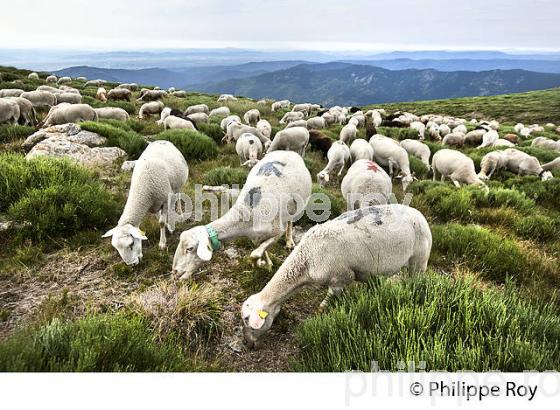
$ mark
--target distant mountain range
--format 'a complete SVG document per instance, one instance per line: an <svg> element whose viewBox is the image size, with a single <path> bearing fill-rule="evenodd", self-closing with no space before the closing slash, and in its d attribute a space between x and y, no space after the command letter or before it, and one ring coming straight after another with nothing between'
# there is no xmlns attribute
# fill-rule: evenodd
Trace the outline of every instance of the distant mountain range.
<svg viewBox="0 0 560 410"><path fill-rule="evenodd" d="M288 69L271 72L241 79L234 79L194 86L195 90L212 93L229 93L256 98L270 97L276 99L287 98L294 101L311 101L329 105L361 105L374 103L399 102L473 96L480 96L529 91L560 86L560 74L540 73L521 70L496 70L477 72L466 71L444 72L431 69L419 70L414 69L393 71L371 66L342 63L327 63L325 64L303 64Z"/></svg>

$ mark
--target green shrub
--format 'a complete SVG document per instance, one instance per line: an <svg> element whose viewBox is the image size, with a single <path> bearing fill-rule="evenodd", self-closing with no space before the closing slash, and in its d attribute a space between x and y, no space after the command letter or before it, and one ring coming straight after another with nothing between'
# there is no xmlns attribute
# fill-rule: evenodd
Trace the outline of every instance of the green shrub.
<svg viewBox="0 0 560 410"><path fill-rule="evenodd" d="M5 143L14 141L22 138L26 138L35 132L35 128L30 126L14 125L5 124L0 126L0 143Z"/></svg>
<svg viewBox="0 0 560 410"><path fill-rule="evenodd" d="M235 184L240 186L243 186L249 173L247 169L243 168L233 168L228 166L224 166L215 168L206 173L203 178L203 184L213 186L226 185L230 187Z"/></svg>
<svg viewBox="0 0 560 410"><path fill-rule="evenodd" d="M532 268L533 264L528 260L523 251L515 242L485 228L473 225L445 224L447 225L435 225L431 226L433 237L433 245L432 252L435 259L439 257L445 259L446 263L450 261L464 264L472 270L479 272L487 279L501 283L505 282L508 276L527 283L533 273Z"/></svg>
<svg viewBox="0 0 560 410"><path fill-rule="evenodd" d="M142 135L146 136L156 134L161 132L161 127L155 122L140 120L136 118L130 118L126 121L126 125L136 132Z"/></svg>
<svg viewBox="0 0 560 410"><path fill-rule="evenodd" d="M439 220L445 222L455 219L464 220L470 220L473 209L473 204L471 192L465 189L459 189L448 185L444 186L436 186L426 191L422 199L428 206L430 214Z"/></svg>
<svg viewBox="0 0 560 410"><path fill-rule="evenodd" d="M379 134L401 141L401 140L410 139L418 140L419 138L418 131L410 128L383 127L378 127L376 130L378 134Z"/></svg>
<svg viewBox="0 0 560 410"><path fill-rule="evenodd" d="M159 343L145 320L137 316L128 317L121 314L111 315L92 315L73 322L65 322L55 319L50 324L34 329L25 330L0 343L0 371L65 372L172 371L188 371L199 370L189 358L178 348L174 347L169 343Z"/></svg>
<svg viewBox="0 0 560 410"><path fill-rule="evenodd" d="M541 181L537 176L525 176L523 177L518 177L510 178L504 181L504 185L509 188L523 192L527 195L527 197L534 200L537 204L551 208L560 209L560 201L557 199L560 198L560 179L556 178L546 181Z"/></svg>
<svg viewBox="0 0 560 410"><path fill-rule="evenodd" d="M482 372L491 371L560 370L560 350L558 342L560 335L560 319L551 305L531 303L524 299L509 285L505 290L482 289L470 278L452 279L429 272L425 275L406 278L396 282L385 278L374 278L365 285L346 290L341 296L333 300L332 306L326 313L307 320L297 329L296 338L301 350L300 356L294 365L296 370L311 372L371 371L374 360L380 370L401 371L412 361L416 366L425 361L426 370L456 371L465 370Z"/></svg>
<svg viewBox="0 0 560 410"><path fill-rule="evenodd" d="M534 209L536 205L532 199L528 198L526 194L512 189L496 188L492 187L487 193L479 188L474 187L469 189L476 201L476 206L481 207L490 207L494 208L505 207L513 208L520 212L528 212Z"/></svg>
<svg viewBox="0 0 560 410"><path fill-rule="evenodd" d="M193 130L179 129L162 131L153 138L157 140L166 140L172 142L182 153L187 160L203 160L213 158L217 156L218 150L216 143L208 136Z"/></svg>
<svg viewBox="0 0 560 410"><path fill-rule="evenodd" d="M0 211L8 211L9 216L20 222L28 222L21 230L35 241L50 236L77 232L93 228L103 228L118 215L118 207L111 194L95 179L92 172L69 161L49 158L38 158L28 161L21 155L5 153L0 155Z"/></svg>
<svg viewBox="0 0 560 410"><path fill-rule="evenodd" d="M560 218L552 218L542 215L532 215L520 219L515 224L515 229L519 235L528 239L548 242L560 237Z"/></svg>
<svg viewBox="0 0 560 410"><path fill-rule="evenodd" d="M211 124L201 124L197 125L199 131L203 133L211 138L217 143L221 143L221 141L224 135L224 133L219 124L215 124L209 123Z"/></svg>
<svg viewBox="0 0 560 410"><path fill-rule="evenodd" d="M425 164L419 159L410 155L409 156L409 161L411 172L413 172L417 178L421 179L422 178L426 178L429 172L429 171Z"/></svg>
<svg viewBox="0 0 560 410"><path fill-rule="evenodd" d="M313 184L312 189L312 194L322 194L326 196L330 202L329 212L323 216L321 211L315 210L314 214L325 222L328 219L332 219L347 211L347 207L346 202L342 196L326 188L322 188L317 184ZM313 225L317 223L310 218L311 213L309 210L317 207L317 205L325 206L323 202L317 200L314 204L310 199L306 211L303 215L300 220L304 224ZM325 217L329 214L328 218Z"/></svg>
<svg viewBox="0 0 560 410"><path fill-rule="evenodd" d="M81 122L81 128L88 131L94 132L107 138L106 146L114 146L123 149L128 155L130 159L137 159L141 154L147 145L147 143L143 137L135 132L123 129L104 122Z"/></svg>

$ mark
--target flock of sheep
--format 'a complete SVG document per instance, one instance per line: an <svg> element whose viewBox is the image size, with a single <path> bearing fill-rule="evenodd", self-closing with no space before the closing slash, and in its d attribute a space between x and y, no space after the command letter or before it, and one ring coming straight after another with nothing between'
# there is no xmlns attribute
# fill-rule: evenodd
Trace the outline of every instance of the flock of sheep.
<svg viewBox="0 0 560 410"><path fill-rule="evenodd" d="M272 266L267 249L284 235L290 254L266 286L243 303L241 313L246 341L253 347L271 326L283 303L302 287L312 283L329 286L327 296L321 304L323 308L330 297L354 280L365 280L369 275L391 274L405 268L413 272L426 271L432 244L430 228L424 216L417 209L389 203L388 196L392 194L394 179L400 179L404 192L415 178L409 163L409 155L416 157L437 177L446 178L458 187L462 184L477 185L486 190L485 181L501 169L507 169L521 175L536 175L545 180L552 178L550 170L560 166L560 159L541 165L537 159L513 147L519 142L518 134L526 137L544 127L516 125L516 133L499 138L499 122L470 120L475 129L467 133L467 120L450 116L432 115L417 116L406 112L387 113L382 109L363 111L356 107L333 107L326 109L316 104L293 104L286 100L273 102L261 99L257 105L270 105L272 112L288 109L279 122L285 127L274 135L271 123L262 118L258 109L251 109L241 118L224 106L211 110L204 104L190 106L183 112L164 106L162 97L173 95L180 98L186 96L185 91L141 89L138 100L143 102L138 114L139 119L152 115L159 116L158 123L166 129L193 129L213 116L220 116L224 144L234 144L241 164L251 169L230 210L217 220L183 231L173 259L173 274L183 279L189 278L221 248L223 242L245 237L259 244L249 255L258 266ZM134 164L128 199L117 225L103 236L109 238L125 263L135 265L142 259L142 241L147 239L139 225L148 214L156 214L160 225L159 247L163 250L167 248L166 231L171 231L169 197L181 192L189 176L188 165L180 151L169 141L151 142ZM31 92L16 89L0 90L0 122L37 124L36 109L47 106L49 110L41 126L108 118L125 121L130 114L117 107L94 108L82 103L79 90L66 85L70 78L49 76L46 81L58 82L58 87L42 86ZM294 221L303 213L312 194L312 177L303 159L309 145L323 154L327 165L315 176L319 185L338 184L350 210L333 220L313 226L295 245L292 230ZM139 87L135 84L122 84L107 92L103 80L85 81L84 86L98 87L97 98L102 101L130 100ZM479 174L472 159L454 148L466 145L509 148L490 152L484 156ZM419 139L394 140L376 132L381 125L414 129ZM560 143L543 137L534 138L533 145L560 152ZM263 198L272 198L285 204L272 218L260 220L260 215L269 215L270 203ZM338 140L333 140L320 131L334 124L342 126ZM445 148L432 155L425 139L441 143ZM367 139L357 138L359 128L366 128ZM217 102L233 101L235 97L223 94ZM222 187L207 187L219 192Z"/></svg>

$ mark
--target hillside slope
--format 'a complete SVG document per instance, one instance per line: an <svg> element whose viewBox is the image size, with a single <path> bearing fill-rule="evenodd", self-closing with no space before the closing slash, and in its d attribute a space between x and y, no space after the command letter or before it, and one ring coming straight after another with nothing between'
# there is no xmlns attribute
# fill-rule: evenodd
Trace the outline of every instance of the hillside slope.
<svg viewBox="0 0 560 410"><path fill-rule="evenodd" d="M371 103L381 103L475 96L483 96L543 89L560 86L560 74L537 73L520 70L498 70L478 72L459 71L455 72L442 72L434 70L408 70L392 71L370 66L335 63L308 64L247 78L205 84L195 87L198 91L215 93L224 92L256 98L267 97L277 99L287 98L294 101L312 101L327 105L361 105Z"/></svg>

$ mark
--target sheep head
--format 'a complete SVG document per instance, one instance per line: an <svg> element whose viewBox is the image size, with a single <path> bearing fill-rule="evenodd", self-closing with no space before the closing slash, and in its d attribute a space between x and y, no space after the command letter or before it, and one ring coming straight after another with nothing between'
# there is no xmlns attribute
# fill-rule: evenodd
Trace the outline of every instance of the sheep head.
<svg viewBox="0 0 560 410"><path fill-rule="evenodd" d="M241 314L243 322L243 333L246 344L251 348L259 348L259 341L262 337L271 327L275 318L279 311L279 307L275 307L267 306L262 300L259 294L254 294L247 299L242 305Z"/></svg>
<svg viewBox="0 0 560 410"><path fill-rule="evenodd" d="M209 261L212 257L213 251L207 231L204 226L198 226L183 232L180 236L180 241L175 253L173 263L173 274L177 276L182 280L186 280L205 262Z"/></svg>
<svg viewBox="0 0 560 410"><path fill-rule="evenodd" d="M103 238L111 237L112 245L116 249L123 260L128 265L137 265L142 258L142 240L148 240L144 233L138 228L130 224L125 224L114 228L105 233L102 237Z"/></svg>

